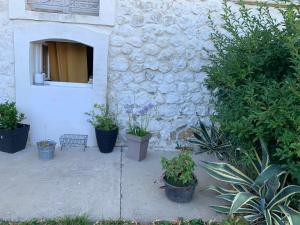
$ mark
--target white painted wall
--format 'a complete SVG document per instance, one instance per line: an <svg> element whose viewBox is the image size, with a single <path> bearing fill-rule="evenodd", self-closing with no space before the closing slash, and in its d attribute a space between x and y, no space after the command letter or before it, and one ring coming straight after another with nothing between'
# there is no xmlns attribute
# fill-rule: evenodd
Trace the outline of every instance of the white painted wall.
<svg viewBox="0 0 300 225"><path fill-rule="evenodd" d="M15 49L15 67L16 89L16 97L17 107L27 115L26 122L31 125L31 141L34 142L45 139L50 139L58 141L59 137L64 134L88 134L90 138L88 144L92 146L96 146L96 142L93 128L87 122L87 117L84 113L90 111L95 102L102 104L106 103L107 85L107 61L109 37L109 33L105 32L101 32L98 30L85 28L81 26L65 24L54 24L48 23L47 26L43 25L24 26L15 29L14 37ZM88 45L94 48L94 61L99 63L94 63L94 74L93 85L86 84L81 87L55 86L56 85L44 86L37 86L33 84L33 71L29 62L34 62L32 42L48 39L59 39L75 41Z"/></svg>

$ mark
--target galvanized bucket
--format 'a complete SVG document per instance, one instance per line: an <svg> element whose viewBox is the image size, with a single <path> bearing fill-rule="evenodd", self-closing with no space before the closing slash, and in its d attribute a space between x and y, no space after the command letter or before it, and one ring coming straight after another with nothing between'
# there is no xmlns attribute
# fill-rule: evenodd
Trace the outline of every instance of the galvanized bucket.
<svg viewBox="0 0 300 225"><path fill-rule="evenodd" d="M46 161L50 160L54 158L56 143L55 141L47 140L48 141L43 141L37 142L38 153L40 161L41 160Z"/></svg>

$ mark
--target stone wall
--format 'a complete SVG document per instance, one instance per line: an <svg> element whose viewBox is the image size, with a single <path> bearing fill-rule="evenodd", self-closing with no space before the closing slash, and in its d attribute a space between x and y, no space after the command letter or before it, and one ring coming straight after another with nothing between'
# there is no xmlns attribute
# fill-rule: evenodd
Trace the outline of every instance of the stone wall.
<svg viewBox="0 0 300 225"><path fill-rule="evenodd" d="M14 69L14 63L13 30L12 22L9 20L8 13L8 0L0 0L0 101L9 100L15 100L15 90Z"/></svg>
<svg viewBox="0 0 300 225"><path fill-rule="evenodd" d="M200 68L207 62L207 56L202 47L212 48L209 38L210 31L206 21L209 10L216 12L215 20L218 20L217 15L221 10L221 0L117 0L117 6L116 25L111 28L97 26L101 29L111 29L112 33L109 54L109 74L108 99L112 108L118 112L121 129L121 140L124 140L127 121L124 105L134 103L141 106L150 102L154 103L156 107L150 123L150 128L154 135L151 142L153 149L173 150L177 139L182 139L190 135L189 126L196 122L196 112L205 118L210 114L209 95L203 84L205 77ZM13 37L13 27L29 23L44 23L29 21L10 21L8 17L8 0L0 0L0 101L15 99Z"/></svg>
<svg viewBox="0 0 300 225"><path fill-rule="evenodd" d="M111 37L109 83L109 97L111 102L119 107L121 124L126 125L126 113L122 106L127 103L134 103L141 105L151 102L157 105L156 110L149 127L155 133L151 144L157 148L168 149L173 149L177 139L182 139L190 135L189 126L196 122L196 112L205 117L210 114L209 95L203 84L205 77L200 68L207 62L207 56L202 47L210 48L209 35L210 31L207 23L207 16L210 9L220 13L221 8L220 1L204 0L200 1L186 0L118 0L117 21Z"/></svg>

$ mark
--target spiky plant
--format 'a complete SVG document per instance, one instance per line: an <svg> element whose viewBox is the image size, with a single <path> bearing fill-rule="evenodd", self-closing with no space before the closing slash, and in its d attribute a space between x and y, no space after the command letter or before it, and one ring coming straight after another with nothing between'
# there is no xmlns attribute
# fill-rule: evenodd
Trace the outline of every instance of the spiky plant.
<svg viewBox="0 0 300 225"><path fill-rule="evenodd" d="M227 154L228 149L232 146L231 145L229 141L227 141L222 132L217 128L213 122L211 126L208 126L201 121L199 117L198 116L198 121L197 125L192 127L193 131L194 138L189 140L189 142L197 146L198 148L196 152L196 154L206 153L210 154L214 154L216 155L218 159L223 160Z"/></svg>
<svg viewBox="0 0 300 225"><path fill-rule="evenodd" d="M204 167L207 171L209 175L216 179L227 183L231 185L233 189L227 189L215 186L211 186L208 188L219 193L218 197L227 201L230 205L222 206L211 206L218 212L231 215L236 214L243 215L244 218L252 224L259 225L300 225L300 213L291 207L290 197L300 193L300 186L292 185L286 186L285 181L288 173L279 165L270 165L269 156L267 148L264 142L260 140L262 152L262 157L261 159L256 151L256 160L250 160L257 174L255 181L233 166L227 163L204 162Z"/></svg>

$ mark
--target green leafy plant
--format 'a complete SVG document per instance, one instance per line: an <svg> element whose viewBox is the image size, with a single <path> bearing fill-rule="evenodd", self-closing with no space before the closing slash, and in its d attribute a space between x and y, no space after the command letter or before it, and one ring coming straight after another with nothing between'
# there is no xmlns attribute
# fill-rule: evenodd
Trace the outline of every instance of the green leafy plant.
<svg viewBox="0 0 300 225"><path fill-rule="evenodd" d="M232 215L230 216L229 217L224 219L221 223L221 225L249 225L249 223L243 218L238 216Z"/></svg>
<svg viewBox="0 0 300 225"><path fill-rule="evenodd" d="M196 182L195 178L193 173L195 169L195 163L192 158L191 153L187 151L183 151L179 153L179 155L169 160L164 157L162 157L161 162L162 166L165 171L164 175L167 182L173 185L178 186L187 186Z"/></svg>
<svg viewBox="0 0 300 225"><path fill-rule="evenodd" d="M199 154L203 153L214 154L221 160L222 160L228 155L228 151L231 147L231 145L229 141L227 141L222 132L217 128L213 122L211 126L207 126L201 121L199 117L198 118L198 122L196 126L192 127L193 129L194 139L190 139L189 142L197 146L198 148L196 152L197 153Z"/></svg>
<svg viewBox="0 0 300 225"><path fill-rule="evenodd" d="M96 129L108 131L110 130L114 130L118 128L116 120L116 115L112 112L110 110L108 105L106 105L94 104L94 109L86 114L86 115L90 116L90 119L88 120Z"/></svg>
<svg viewBox="0 0 300 225"><path fill-rule="evenodd" d="M20 123L24 120L25 117L23 113L18 112L15 102L7 102L0 104L0 129L16 129Z"/></svg>
<svg viewBox="0 0 300 225"><path fill-rule="evenodd" d="M253 167L257 174L255 181L233 166L227 163L204 162L204 167L211 176L216 179L227 183L231 185L233 189L227 189L215 186L211 186L208 188L219 193L218 197L230 203L226 206L211 206L218 212L229 214L236 214L243 215L245 219L253 224L258 225L264 224L267 225L287 225L285 224L296 225L300 224L300 213L291 207L290 197L300 194L300 186L293 185L285 186L287 173L280 165L270 164L268 150L265 143L261 140L262 157L260 157L256 151L256 160L250 160Z"/></svg>
<svg viewBox="0 0 300 225"><path fill-rule="evenodd" d="M300 105L300 44L299 40L300 32L300 12L298 7L292 4L278 10L278 15L284 19L280 22L273 18L267 5L260 5L254 9L246 7L242 0L238 10L233 10L225 0L224 5L224 11L222 15L223 23L222 27L216 25L210 16L211 38L214 45L214 51L208 51L210 63L202 69L207 75L206 85L213 95L215 114L212 119L219 124L222 130L230 139L231 144L246 150L253 159L255 148L259 145L258 138L263 138L268 144L272 162L284 165L300 185ZM240 164L249 166L249 158L242 154L239 160ZM234 154L234 147L230 154Z"/></svg>

